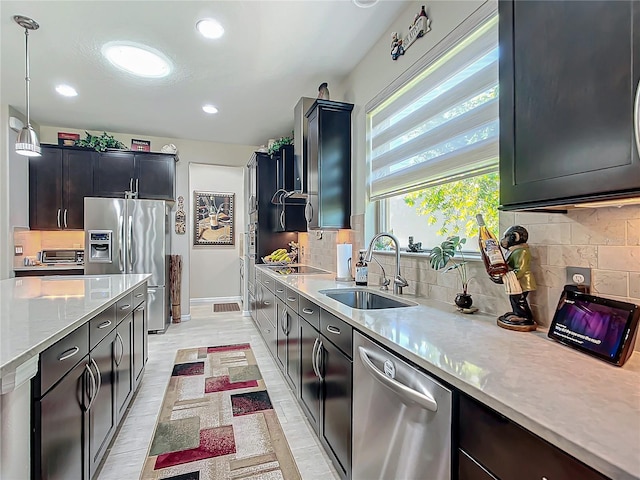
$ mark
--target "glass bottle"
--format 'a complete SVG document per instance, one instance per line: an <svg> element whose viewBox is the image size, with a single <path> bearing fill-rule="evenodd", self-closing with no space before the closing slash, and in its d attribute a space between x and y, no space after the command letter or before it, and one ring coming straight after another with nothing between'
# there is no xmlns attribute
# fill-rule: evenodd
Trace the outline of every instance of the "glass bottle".
<svg viewBox="0 0 640 480"><path fill-rule="evenodd" d="M365 259L366 250L359 250L359 257L358 261L355 266L355 284L358 286L367 286L368 282L368 265Z"/></svg>
<svg viewBox="0 0 640 480"><path fill-rule="evenodd" d="M481 214L476 216L479 228L478 240L481 254L486 270L489 275L494 282L501 283L501 278L509 269L499 244L496 238L488 229Z"/></svg>

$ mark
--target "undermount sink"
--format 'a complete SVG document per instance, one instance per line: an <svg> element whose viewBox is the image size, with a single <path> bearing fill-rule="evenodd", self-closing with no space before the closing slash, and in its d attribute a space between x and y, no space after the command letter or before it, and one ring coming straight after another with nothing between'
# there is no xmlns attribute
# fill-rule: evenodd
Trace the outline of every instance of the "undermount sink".
<svg viewBox="0 0 640 480"><path fill-rule="evenodd" d="M342 288L344 289L337 289L321 290L318 292L352 308L366 310L395 308L416 306L416 302L406 301L402 301L368 290L355 288L351 289Z"/></svg>

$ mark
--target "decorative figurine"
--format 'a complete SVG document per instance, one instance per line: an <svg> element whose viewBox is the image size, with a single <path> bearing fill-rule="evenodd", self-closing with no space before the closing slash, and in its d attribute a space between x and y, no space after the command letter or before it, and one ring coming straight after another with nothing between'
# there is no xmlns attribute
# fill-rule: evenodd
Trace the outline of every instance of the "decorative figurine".
<svg viewBox="0 0 640 480"><path fill-rule="evenodd" d="M500 242L501 247L507 250L506 261L510 270L502 277L502 281L505 285L505 289L509 297L513 311L500 316L497 321L498 325L507 329L521 331L535 331L537 326L528 302L527 297L529 292L536 290L536 284L531 269L531 253L527 243L528 233L524 227L518 225L509 227L505 232Z"/></svg>
<svg viewBox="0 0 640 480"><path fill-rule="evenodd" d="M326 100L330 100L330 96L328 88L328 84L329 83L325 82L319 86L318 92L319 90L318 97L316 98Z"/></svg>
<svg viewBox="0 0 640 480"><path fill-rule="evenodd" d="M404 55L404 51L403 42L398 36L397 32L393 32L392 35L391 52L391 56L393 60L397 60L400 55Z"/></svg>
<svg viewBox="0 0 640 480"><path fill-rule="evenodd" d="M409 239L408 247L408 251L416 253L424 251L421 249L422 243L420 242L414 243L413 240L414 236L409 236L408 241Z"/></svg>

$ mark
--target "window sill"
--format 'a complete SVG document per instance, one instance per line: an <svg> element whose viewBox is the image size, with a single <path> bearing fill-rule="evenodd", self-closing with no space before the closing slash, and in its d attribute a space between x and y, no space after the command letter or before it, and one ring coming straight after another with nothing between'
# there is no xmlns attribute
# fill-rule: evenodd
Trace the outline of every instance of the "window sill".
<svg viewBox="0 0 640 480"><path fill-rule="evenodd" d="M402 257L415 257L428 259L430 255L430 251L426 250L422 252L412 252L402 249L401 248L400 255ZM481 262L482 258L479 252L464 252L464 256L466 261L475 262ZM374 253L387 256L395 256L395 250L374 250ZM459 260L460 256L459 252L456 252L455 260Z"/></svg>

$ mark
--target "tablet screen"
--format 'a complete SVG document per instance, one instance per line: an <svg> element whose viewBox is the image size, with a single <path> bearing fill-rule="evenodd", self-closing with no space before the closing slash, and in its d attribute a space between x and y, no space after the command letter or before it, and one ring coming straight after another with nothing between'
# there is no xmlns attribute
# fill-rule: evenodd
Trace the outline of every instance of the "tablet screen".
<svg viewBox="0 0 640 480"><path fill-rule="evenodd" d="M626 337L629 325L636 307L635 305L591 296L569 291L564 291L549 331L549 336L567 344L609 360L617 360L622 344Z"/></svg>

